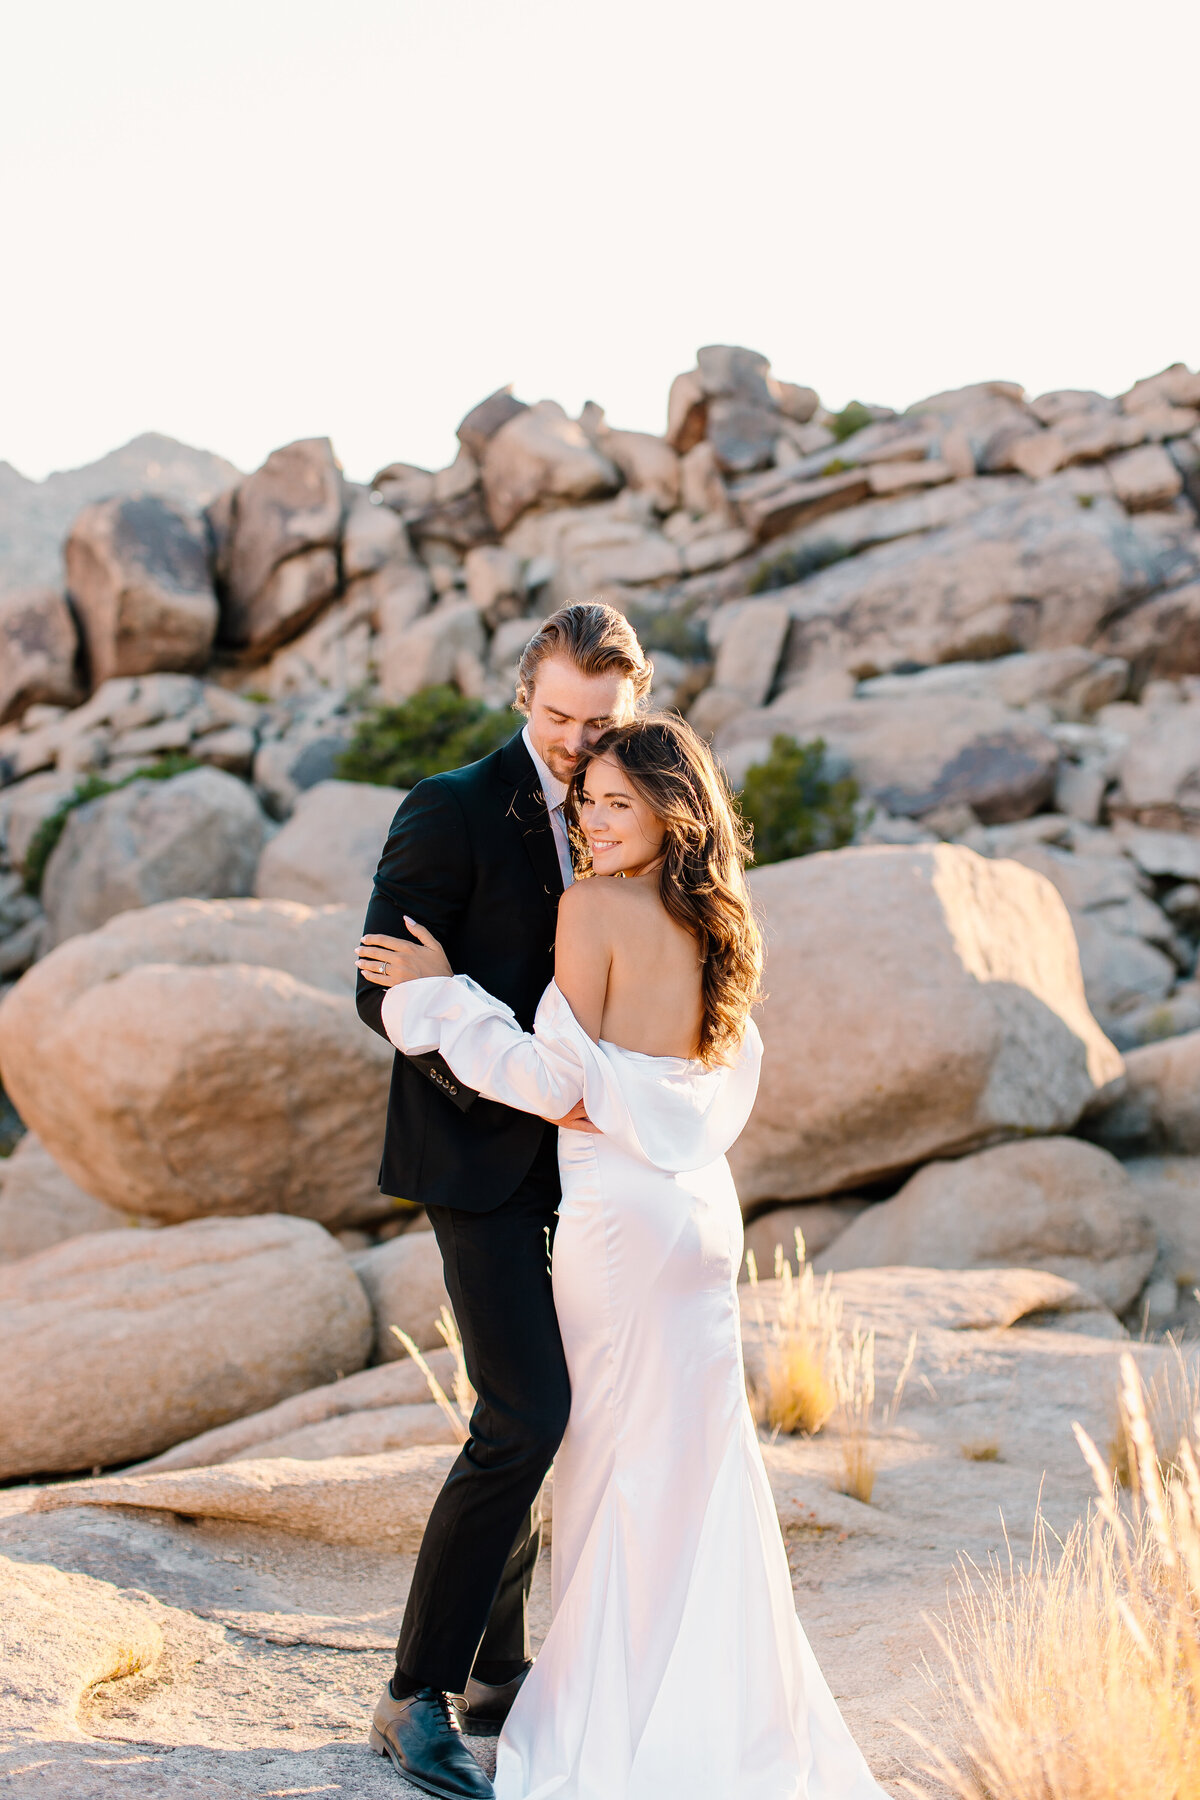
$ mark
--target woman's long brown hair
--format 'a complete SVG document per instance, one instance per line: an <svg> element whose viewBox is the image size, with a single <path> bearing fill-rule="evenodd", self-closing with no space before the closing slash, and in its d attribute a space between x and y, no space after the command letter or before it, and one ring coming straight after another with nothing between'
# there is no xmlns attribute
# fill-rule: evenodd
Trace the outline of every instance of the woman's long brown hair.
<svg viewBox="0 0 1200 1800"><path fill-rule="evenodd" d="M694 936L700 949L702 974L702 1019L697 1056L709 1066L729 1061L741 1044L751 1009L760 995L763 949L745 877L745 866L750 857L749 834L734 806L725 778L706 745L686 722L671 714L653 714L607 731L583 756L572 778L566 806L580 876L592 873L590 855L578 823L583 779L589 762L611 755L666 832L658 888L667 913Z"/></svg>

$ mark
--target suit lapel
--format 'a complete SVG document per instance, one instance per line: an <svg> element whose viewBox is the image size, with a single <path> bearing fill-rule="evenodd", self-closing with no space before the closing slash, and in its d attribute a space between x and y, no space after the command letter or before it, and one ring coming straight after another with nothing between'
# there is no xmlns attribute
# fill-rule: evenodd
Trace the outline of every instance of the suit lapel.
<svg viewBox="0 0 1200 1800"><path fill-rule="evenodd" d="M563 884L553 829L535 766L519 733L500 752L501 775L509 791L507 816L514 822L545 898L550 918L554 920L563 890Z"/></svg>

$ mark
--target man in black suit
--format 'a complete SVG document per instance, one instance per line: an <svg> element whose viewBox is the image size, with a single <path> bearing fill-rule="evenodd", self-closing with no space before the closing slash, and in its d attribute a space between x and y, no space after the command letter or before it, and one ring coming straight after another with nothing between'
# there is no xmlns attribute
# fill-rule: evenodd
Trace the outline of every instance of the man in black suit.
<svg viewBox="0 0 1200 1800"><path fill-rule="evenodd" d="M440 1057L396 1055L379 1185L425 1206L443 1257L446 1280L477 1400L467 1441L430 1513L397 1645L397 1669L374 1714L371 1745L425 1791L448 1800L483 1800L493 1789L461 1741L454 1695L471 1731L496 1733L530 1665L527 1601L540 1544L538 1495L568 1420L569 1387L549 1279L549 1254L559 1198L556 1127L465 1091ZM468 767L420 782L395 814L379 865L359 953L358 1012L381 1036L384 988L367 977L386 972L389 938L413 940L405 916L434 932L456 972L468 974L510 1007L526 1030L552 974L557 902L573 875L562 803L580 750L612 723L631 718L650 687L651 669L626 618L607 605L575 604L560 609L540 626L522 656L516 699L527 725L499 751ZM563 1123L590 1129L580 1107Z"/></svg>

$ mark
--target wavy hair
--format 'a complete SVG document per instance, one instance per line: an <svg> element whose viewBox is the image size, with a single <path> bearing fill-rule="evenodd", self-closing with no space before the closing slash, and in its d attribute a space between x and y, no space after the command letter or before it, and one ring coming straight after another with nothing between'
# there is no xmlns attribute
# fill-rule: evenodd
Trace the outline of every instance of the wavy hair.
<svg viewBox="0 0 1200 1800"><path fill-rule="evenodd" d="M571 781L566 807L581 877L592 874L590 854L579 826L579 799L588 763L609 755L618 762L633 789L666 829L658 888L667 913L695 937L702 952L702 1017L698 1055L709 1066L728 1062L740 1046L752 1007L760 997L763 947L744 872L751 855L749 833L734 804L725 777L706 745L689 725L675 715L653 714L608 730L582 757Z"/></svg>
<svg viewBox="0 0 1200 1800"><path fill-rule="evenodd" d="M637 709L644 707L653 676L653 663L645 656L634 629L624 614L601 601L567 603L541 622L522 652L518 668L515 707L524 714L529 714L537 672L542 662L554 655L565 656L586 676L616 673L631 680Z"/></svg>

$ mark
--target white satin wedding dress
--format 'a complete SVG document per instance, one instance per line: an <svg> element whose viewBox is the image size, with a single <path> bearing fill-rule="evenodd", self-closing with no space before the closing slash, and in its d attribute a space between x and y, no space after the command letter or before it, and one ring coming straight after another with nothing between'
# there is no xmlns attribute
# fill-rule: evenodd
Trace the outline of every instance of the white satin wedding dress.
<svg viewBox="0 0 1200 1800"><path fill-rule="evenodd" d="M553 1253L553 1289L573 1392L570 1422L555 1464L552 1554L552 1625L498 1742L497 1800L884 1800L847 1728L796 1618L786 1555L745 1392L736 1285L742 1254L742 1218L725 1154L748 1118L757 1087L762 1042L752 1025L735 1066L709 1070L696 1060L645 1055L587 1037L553 983L543 997L532 1034L522 1032L510 1010L464 976L415 980L387 991L382 1022L396 1047L415 1054L438 1049L460 1080L492 1099L531 1113L560 1118L581 1099L602 1135L559 1132L562 1201Z"/></svg>

